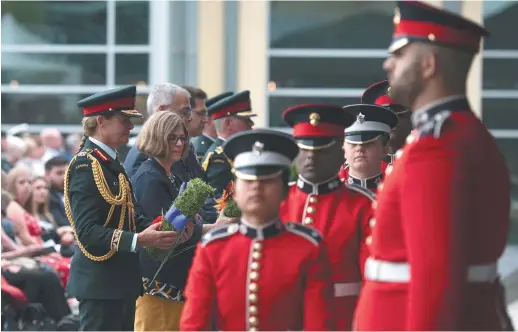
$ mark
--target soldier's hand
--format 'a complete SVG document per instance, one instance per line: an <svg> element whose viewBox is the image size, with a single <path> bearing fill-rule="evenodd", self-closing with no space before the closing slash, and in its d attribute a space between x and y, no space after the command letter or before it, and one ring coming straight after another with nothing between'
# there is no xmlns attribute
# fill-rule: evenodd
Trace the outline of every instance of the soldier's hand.
<svg viewBox="0 0 518 332"><path fill-rule="evenodd" d="M158 223L150 225L147 229L137 235L137 246L146 247L153 247L161 249L167 249L171 248L176 241L178 237L178 233L173 231L159 231L158 228L162 225Z"/></svg>

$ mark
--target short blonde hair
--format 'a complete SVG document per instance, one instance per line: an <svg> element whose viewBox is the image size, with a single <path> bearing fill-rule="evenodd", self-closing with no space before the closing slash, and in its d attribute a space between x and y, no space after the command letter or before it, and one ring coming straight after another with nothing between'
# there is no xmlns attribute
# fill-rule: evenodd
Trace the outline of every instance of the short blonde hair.
<svg viewBox="0 0 518 332"><path fill-rule="evenodd" d="M182 156L184 159L189 153L190 144L187 129L181 117L173 112L157 112L152 115L144 124L139 135L137 142L137 149L150 157L161 158L170 158L170 153L168 136L178 128L181 127L187 139L184 145Z"/></svg>

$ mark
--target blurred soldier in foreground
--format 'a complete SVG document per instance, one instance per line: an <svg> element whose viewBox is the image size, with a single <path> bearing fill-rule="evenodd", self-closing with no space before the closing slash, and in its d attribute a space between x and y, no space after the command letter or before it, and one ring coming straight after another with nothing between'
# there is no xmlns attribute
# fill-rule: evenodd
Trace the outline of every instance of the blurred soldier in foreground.
<svg viewBox="0 0 518 332"><path fill-rule="evenodd" d="M242 213L241 223L218 228L206 234L198 246L187 284L186 294L187 298L182 315L180 327L182 331L210 330L215 318L216 329L229 331L284 330L306 330L311 331L334 330L333 295L329 263L320 234L314 229L295 223L283 223L279 217L279 207L288 190L289 168L298 151L297 145L289 135L271 130L256 130L235 135L224 144L224 153L234 161L236 178L235 199Z"/></svg>
<svg viewBox="0 0 518 332"><path fill-rule="evenodd" d="M503 252L508 238L510 202L510 180L505 161L492 136L472 111L466 97L466 79L474 56L479 50L481 38L489 33L483 28L463 18L416 1L400 1L394 17L395 29L389 57L384 64L391 87L391 94L396 102L410 107L415 130L408 136L406 144L386 170L385 179L378 188L371 254L366 263L365 282L356 313L355 321L357 330L506 330L505 308L497 273L497 261Z"/></svg>

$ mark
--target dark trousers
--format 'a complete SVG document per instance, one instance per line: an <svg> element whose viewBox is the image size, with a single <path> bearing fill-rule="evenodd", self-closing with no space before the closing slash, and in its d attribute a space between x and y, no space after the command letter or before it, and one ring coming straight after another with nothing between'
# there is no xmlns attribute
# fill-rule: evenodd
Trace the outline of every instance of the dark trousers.
<svg viewBox="0 0 518 332"><path fill-rule="evenodd" d="M89 299L84 299L79 301L80 329L82 331L134 331L134 326L136 299L131 300Z"/></svg>
<svg viewBox="0 0 518 332"><path fill-rule="evenodd" d="M22 268L19 272L13 273L9 271L2 271L2 274L10 284L22 290L30 303L40 303L44 308L47 314L52 318L57 321L61 320L65 316L71 313L65 295L65 291L61 284L59 277L54 272L43 269L28 270Z"/></svg>

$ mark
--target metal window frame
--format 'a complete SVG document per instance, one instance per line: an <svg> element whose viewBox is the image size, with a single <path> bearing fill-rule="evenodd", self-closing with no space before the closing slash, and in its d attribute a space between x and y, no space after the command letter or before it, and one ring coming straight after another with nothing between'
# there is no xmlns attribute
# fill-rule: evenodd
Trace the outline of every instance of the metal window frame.
<svg viewBox="0 0 518 332"><path fill-rule="evenodd" d="M66 134L75 134L73 133L82 134L83 130L81 125L58 125L36 124L30 124L28 132L32 134L36 134L42 131L42 130L50 127L58 129L61 133ZM138 135L143 125L136 125L132 131L130 135ZM2 130L6 130L6 131L19 124L2 124Z"/></svg>
<svg viewBox="0 0 518 332"><path fill-rule="evenodd" d="M38 44L26 44L22 45L1 45L1 53L27 53L32 54L37 53L50 54L54 53L75 54L85 54L108 53L111 48L107 45L88 45L84 44L68 45ZM151 52L151 45L112 45L112 48L115 53L147 53Z"/></svg>
<svg viewBox="0 0 518 332"><path fill-rule="evenodd" d="M347 98L361 97L365 89L345 88L344 89L338 88L279 88L271 91L267 91L267 96L270 97L321 97L338 98L342 97Z"/></svg>
<svg viewBox="0 0 518 332"><path fill-rule="evenodd" d="M126 86L124 85L114 85L110 86L102 85L23 85L18 87L14 87L9 85L2 85L1 88L3 94L76 94L92 94L104 91L108 88L116 88ZM149 93L151 87L137 85L137 94L142 94Z"/></svg>
<svg viewBox="0 0 518 332"><path fill-rule="evenodd" d="M499 90L494 89L496 90L490 89L492 90L485 89L487 90L482 90L482 94L481 95L482 99L518 99L518 92L517 90L513 90L507 89L503 90L499 89Z"/></svg>
<svg viewBox="0 0 518 332"><path fill-rule="evenodd" d="M155 20L152 16L162 12L169 13L163 10L163 4L167 5L169 1L149 1L150 9L149 14L150 36L148 45L116 45L116 4L117 0L105 0L107 5L106 10L106 44L89 45L87 44L71 44L67 45L47 44L1 45L1 53L58 54L106 54L106 84L103 86L95 86L93 87L85 86L84 91L93 91L97 92L102 90L116 87L115 81L116 73L116 63L115 59L117 54L148 54L150 65L148 76L145 81L155 82L152 76L154 72L162 72L163 65L163 61L155 62L152 58L155 50L162 55L161 59L167 59L167 50L163 50L164 40L169 38L168 31L161 26L156 28L162 20ZM48 93L49 88L57 86L21 85L17 86L15 91L8 85L1 85L2 93L35 93ZM60 94L64 90L70 90L75 91L83 89L75 86L58 86Z"/></svg>
<svg viewBox="0 0 518 332"><path fill-rule="evenodd" d="M298 48L273 48L267 50L267 57L291 57L314 58L386 58L389 54L387 49L320 49ZM518 59L518 50L483 50L481 54L485 59Z"/></svg>
<svg viewBox="0 0 518 332"><path fill-rule="evenodd" d="M497 139L518 139L518 129L515 130L511 129L492 129L488 131ZM291 127L271 127L270 129L292 134L293 130Z"/></svg>

